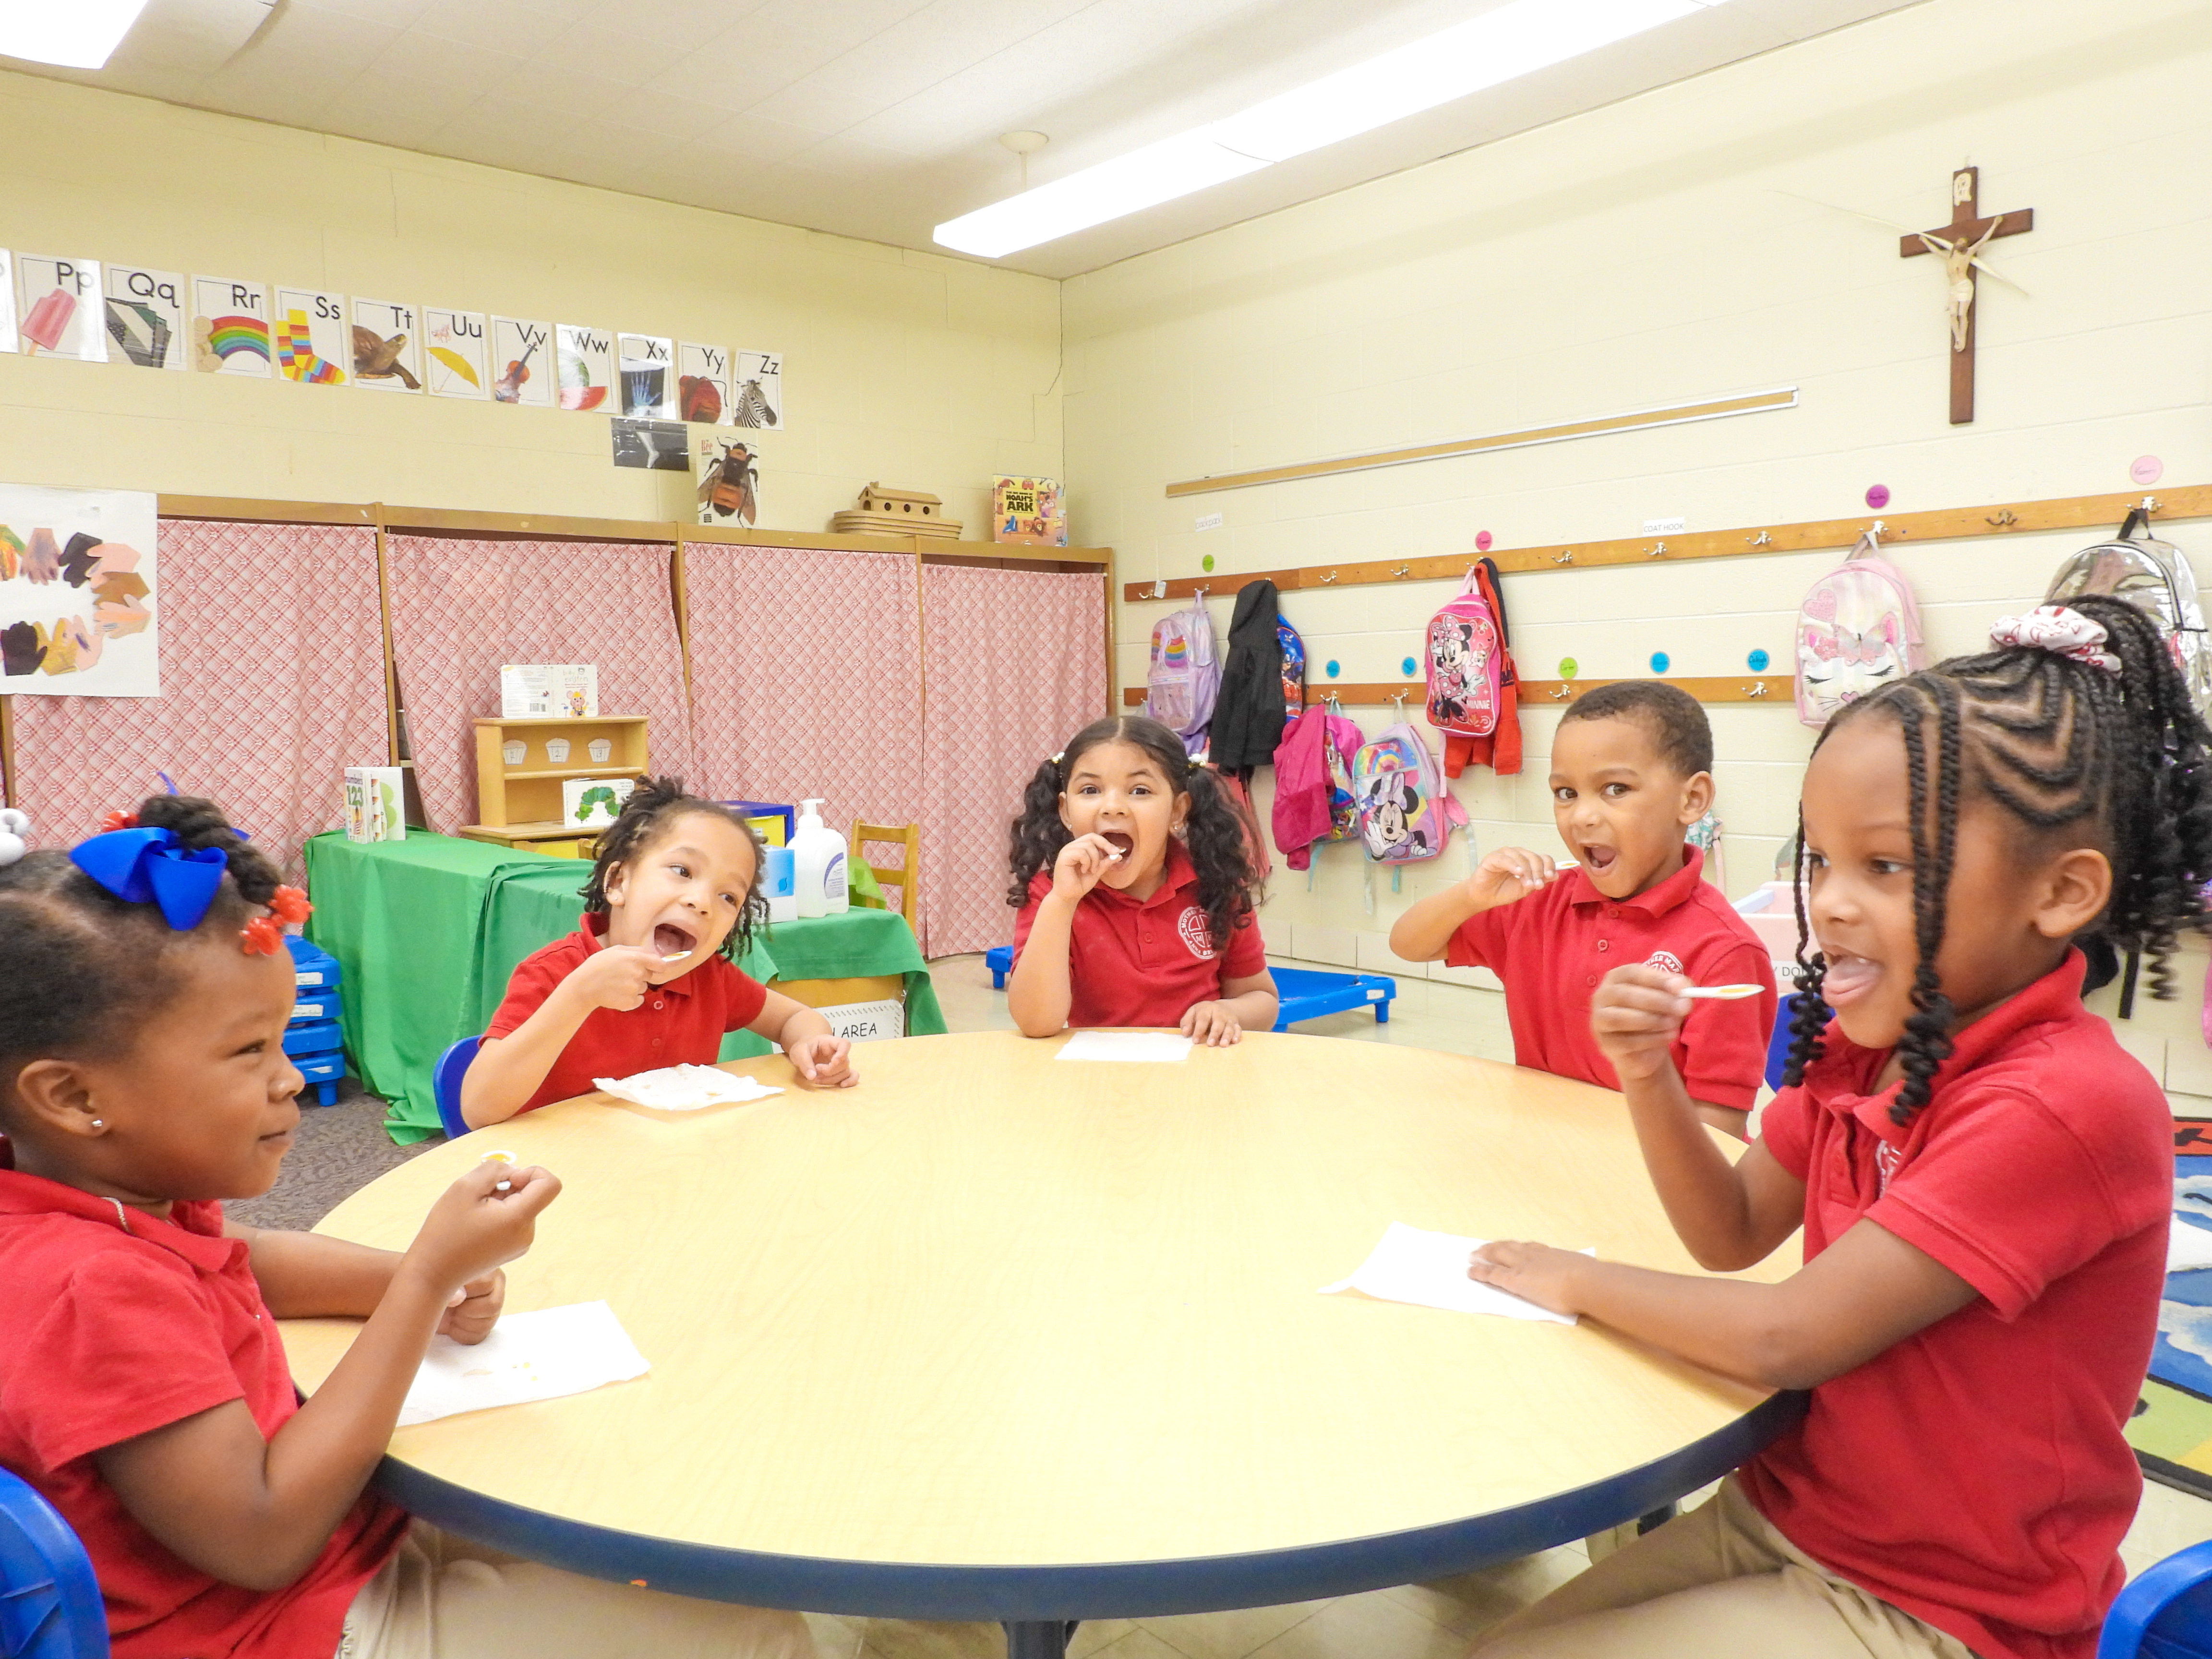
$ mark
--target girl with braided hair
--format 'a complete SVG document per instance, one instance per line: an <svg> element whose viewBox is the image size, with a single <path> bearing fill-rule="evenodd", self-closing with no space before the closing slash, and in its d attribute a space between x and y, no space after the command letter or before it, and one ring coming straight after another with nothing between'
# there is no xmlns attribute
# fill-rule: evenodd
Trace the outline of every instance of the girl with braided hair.
<svg viewBox="0 0 2212 1659"><path fill-rule="evenodd" d="M1732 1165L1700 1127L1668 1056L1688 981L1643 967L1615 970L1593 1002L1592 1030L1620 1073L1650 1175L1676 1231L1701 1267L1721 1273L1757 1263L1803 1227L1804 1267L1771 1285L1659 1273L1524 1243L1484 1246L1469 1274L1759 1385L1809 1390L1804 1418L1731 1474L1715 1499L1645 1536L1493 1632L1482 1655L1820 1656L2088 1659L2124 1572L2118 1552L2142 1487L2124 1432L2154 1339L2172 1188L2170 1110L2157 1084L2081 1003L2083 929L2151 954L2154 995L2171 994L2165 963L2179 928L2201 927L2212 859L2212 739L2156 627L2121 600L2087 597L1998 623L1992 649L1899 679L1838 712L1816 744L1802 793L1801 1003L1784 1089L1767 1107L1757 1142Z"/></svg>

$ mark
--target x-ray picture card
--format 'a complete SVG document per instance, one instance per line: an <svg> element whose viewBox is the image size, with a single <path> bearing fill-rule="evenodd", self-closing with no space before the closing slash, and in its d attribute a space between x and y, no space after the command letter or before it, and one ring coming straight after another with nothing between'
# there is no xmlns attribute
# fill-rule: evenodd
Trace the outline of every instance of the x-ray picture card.
<svg viewBox="0 0 2212 1659"><path fill-rule="evenodd" d="M273 374L268 291L264 283L197 275L191 279L193 366L199 372L267 379Z"/></svg>
<svg viewBox="0 0 2212 1659"><path fill-rule="evenodd" d="M349 380L352 354L344 295L329 291L280 286L274 290L272 331L277 374L282 378L306 385L339 386Z"/></svg>
<svg viewBox="0 0 2212 1659"><path fill-rule="evenodd" d="M489 397L491 380L489 369L487 318L482 313L427 306L422 313L425 328L425 381L430 395L480 400Z"/></svg>
<svg viewBox="0 0 2212 1659"><path fill-rule="evenodd" d="M185 277L179 273L110 263L106 265L103 306L112 362L132 367L186 372Z"/></svg>
<svg viewBox="0 0 2212 1659"><path fill-rule="evenodd" d="M738 349L733 355L732 368L732 415L730 425L762 429L781 429L784 424L781 353Z"/></svg>
<svg viewBox="0 0 2212 1659"><path fill-rule="evenodd" d="M356 297L352 307L351 358L355 383L365 388L411 393L421 392L422 356L419 314L413 306Z"/></svg>
<svg viewBox="0 0 2212 1659"><path fill-rule="evenodd" d="M633 418L664 420L674 418L677 412L673 341L666 337L622 333L617 341L622 414Z"/></svg>
<svg viewBox="0 0 2212 1659"><path fill-rule="evenodd" d="M25 355L62 356L86 362L106 362L107 354L99 260L19 252L15 257L18 349Z"/></svg>
<svg viewBox="0 0 2212 1659"><path fill-rule="evenodd" d="M553 408L556 399L556 374L553 324L493 314L489 319L489 363L492 368L491 397L496 402L526 407Z"/></svg>
<svg viewBox="0 0 2212 1659"><path fill-rule="evenodd" d="M726 426L732 423L730 386L730 354L727 348L681 341L678 347L678 396L680 417L689 422Z"/></svg>

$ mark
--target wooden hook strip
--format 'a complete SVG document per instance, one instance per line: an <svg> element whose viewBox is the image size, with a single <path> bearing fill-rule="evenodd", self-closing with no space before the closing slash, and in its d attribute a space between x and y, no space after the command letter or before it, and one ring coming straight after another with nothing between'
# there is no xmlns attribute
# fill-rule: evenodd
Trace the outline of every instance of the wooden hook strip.
<svg viewBox="0 0 2212 1659"><path fill-rule="evenodd" d="M1794 709L1794 684L1788 674L1665 678L1663 683L1674 686L1704 703L1777 703ZM1305 688L1305 704L1317 707L1332 696L1350 706L1386 706L1402 695L1408 699L1408 711L1418 714L1425 701L1425 684L1419 680L1393 683L1355 683L1324 680L1310 681ZM1618 683L1611 680L1579 678L1574 681L1525 680L1519 683L1519 707L1568 702L1597 686ZM1126 708L1141 707L1147 695L1143 685L1126 687L1121 696Z"/></svg>

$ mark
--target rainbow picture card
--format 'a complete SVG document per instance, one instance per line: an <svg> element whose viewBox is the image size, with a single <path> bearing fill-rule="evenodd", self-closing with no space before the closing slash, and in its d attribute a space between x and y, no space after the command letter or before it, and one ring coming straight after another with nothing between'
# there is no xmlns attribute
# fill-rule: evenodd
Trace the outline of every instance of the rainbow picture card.
<svg viewBox="0 0 2212 1659"><path fill-rule="evenodd" d="M192 362L198 371L269 379L273 358L268 289L264 284L196 275L192 279Z"/></svg>
<svg viewBox="0 0 2212 1659"><path fill-rule="evenodd" d="M665 337L622 332L617 338L620 413L631 418L673 419L677 408L673 341Z"/></svg>
<svg viewBox="0 0 2212 1659"><path fill-rule="evenodd" d="M493 314L489 319L490 394L494 401L525 407L550 408L554 405L556 379L556 356L552 324Z"/></svg>
<svg viewBox="0 0 2212 1659"><path fill-rule="evenodd" d="M614 337L608 332L581 325L558 325L556 331L557 386L560 407L565 410L611 413L615 368Z"/></svg>
<svg viewBox="0 0 2212 1659"><path fill-rule="evenodd" d="M307 385L331 386L344 384L350 377L351 347L344 295L320 290L279 286L274 291L272 336L278 375Z"/></svg>
<svg viewBox="0 0 2212 1659"><path fill-rule="evenodd" d="M485 314L427 306L422 312L425 331L425 383L430 395L480 400L491 396L487 319Z"/></svg>
<svg viewBox="0 0 2212 1659"><path fill-rule="evenodd" d="M350 364L355 385L366 388L410 393L422 391L422 351L419 312L412 306L355 297L352 307Z"/></svg>
<svg viewBox="0 0 2212 1659"><path fill-rule="evenodd" d="M106 265L104 296L105 325L111 344L110 361L129 366L181 372L187 371L185 306L186 280L180 273L110 264Z"/></svg>
<svg viewBox="0 0 2212 1659"><path fill-rule="evenodd" d="M762 429L781 429L784 424L781 353L738 349L733 355L732 371L732 423L738 426Z"/></svg>
<svg viewBox="0 0 2212 1659"><path fill-rule="evenodd" d="M15 258L18 349L26 355L59 356L85 362L105 362L107 356L99 260L17 252Z"/></svg>
<svg viewBox="0 0 2212 1659"><path fill-rule="evenodd" d="M0 351L15 353L18 344L15 325L13 294L12 260L8 251L0 248Z"/></svg>
<svg viewBox="0 0 2212 1659"><path fill-rule="evenodd" d="M690 422L727 426L732 422L730 393L730 354L726 347L682 342L678 346L678 411L681 418Z"/></svg>

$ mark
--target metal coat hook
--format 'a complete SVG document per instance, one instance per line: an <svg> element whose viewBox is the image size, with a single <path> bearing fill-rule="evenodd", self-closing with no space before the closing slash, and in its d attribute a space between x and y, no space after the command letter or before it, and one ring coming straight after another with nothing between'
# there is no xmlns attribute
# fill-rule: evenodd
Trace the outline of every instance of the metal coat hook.
<svg viewBox="0 0 2212 1659"><path fill-rule="evenodd" d="M1550 694L1550 699L1553 701L1563 701L1571 700L1572 694L1571 687L1563 684L1555 688Z"/></svg>
<svg viewBox="0 0 2212 1659"><path fill-rule="evenodd" d="M1335 582L1338 579L1340 573L1333 569L1320 579L1321 585L1328 585Z"/></svg>
<svg viewBox="0 0 2212 1659"><path fill-rule="evenodd" d="M1994 527L2003 528L2018 522L2017 515L2008 507L2001 508L1996 515L1985 517L1985 522Z"/></svg>
<svg viewBox="0 0 2212 1659"><path fill-rule="evenodd" d="M1390 570L1390 575L1396 579L1404 579L1410 574L1410 566L1402 564Z"/></svg>
<svg viewBox="0 0 2212 1659"><path fill-rule="evenodd" d="M1573 549L1565 549L1554 556L1552 562L1559 565L1571 564L1574 557Z"/></svg>
<svg viewBox="0 0 2212 1659"><path fill-rule="evenodd" d="M1881 537L1888 529L1884 520L1875 520L1866 534L1879 545Z"/></svg>
<svg viewBox="0 0 2212 1659"><path fill-rule="evenodd" d="M2153 514L2161 509L2161 505L2154 495L2145 495L2139 509L2147 514Z"/></svg>
<svg viewBox="0 0 2212 1659"><path fill-rule="evenodd" d="M1773 545L1773 539L1768 532L1762 530L1755 535L1745 538L1748 544L1754 547Z"/></svg>
<svg viewBox="0 0 2212 1659"><path fill-rule="evenodd" d="M1662 540L1653 546L1644 550L1647 557L1656 557L1664 556L1668 551L1667 544Z"/></svg>
<svg viewBox="0 0 2212 1659"><path fill-rule="evenodd" d="M1390 701L1395 707L1399 717L1402 720L1409 694L1403 691L1392 695Z"/></svg>
<svg viewBox="0 0 2212 1659"><path fill-rule="evenodd" d="M1769 689L1765 682L1762 679L1744 689L1744 695L1747 697L1756 699L1765 698L1769 693Z"/></svg>

